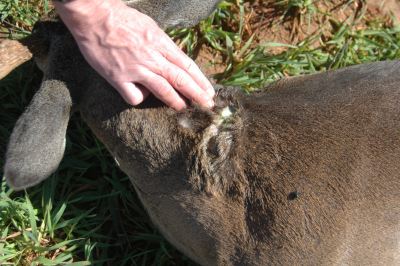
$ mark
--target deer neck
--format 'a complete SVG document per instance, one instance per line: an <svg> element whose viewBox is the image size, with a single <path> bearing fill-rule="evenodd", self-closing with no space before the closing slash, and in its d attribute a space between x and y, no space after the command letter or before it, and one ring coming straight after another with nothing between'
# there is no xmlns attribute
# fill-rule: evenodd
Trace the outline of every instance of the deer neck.
<svg viewBox="0 0 400 266"><path fill-rule="evenodd" d="M177 120L178 115L175 111L160 104L155 100L146 101L145 105L134 107L127 105L114 89L100 80L97 85L93 84L87 90L89 95L82 97L79 107L82 117L95 134L111 153L119 167L132 178L132 182L140 189L149 193L158 193L160 188L166 190L166 181L171 182L172 186L184 185L183 177L187 167L185 163L191 149L195 144L196 135L183 129Z"/></svg>

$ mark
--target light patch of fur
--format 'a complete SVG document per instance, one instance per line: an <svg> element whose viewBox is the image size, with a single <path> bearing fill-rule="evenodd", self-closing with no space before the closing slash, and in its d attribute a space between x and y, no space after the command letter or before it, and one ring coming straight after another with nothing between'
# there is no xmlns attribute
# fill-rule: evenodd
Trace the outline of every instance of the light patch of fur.
<svg viewBox="0 0 400 266"><path fill-rule="evenodd" d="M233 112L229 106L226 107L222 110L220 114L222 115L220 116L224 119L227 119L233 115Z"/></svg>
<svg viewBox="0 0 400 266"><path fill-rule="evenodd" d="M120 164L117 158L115 157L114 156L114 160L117 166L120 167Z"/></svg>
<svg viewBox="0 0 400 266"><path fill-rule="evenodd" d="M228 105L220 111L219 114L215 116L213 123L204 130L202 139L198 146L197 163L196 167L204 177L200 178L195 178L199 190L205 191L211 195L216 195L221 193L226 185L225 177L218 174L226 161L232 146L233 140L232 130L223 130L227 123L232 123L234 112ZM214 152L209 151L211 147Z"/></svg>
<svg viewBox="0 0 400 266"><path fill-rule="evenodd" d="M193 126L191 122L188 118L189 117L182 117L178 119L178 124L182 127L186 129L191 129Z"/></svg>

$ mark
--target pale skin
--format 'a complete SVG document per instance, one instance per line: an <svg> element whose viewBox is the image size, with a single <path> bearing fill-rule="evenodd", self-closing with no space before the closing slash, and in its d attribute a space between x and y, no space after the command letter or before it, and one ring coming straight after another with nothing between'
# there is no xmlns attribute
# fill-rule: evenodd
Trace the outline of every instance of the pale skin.
<svg viewBox="0 0 400 266"><path fill-rule="evenodd" d="M126 102L132 105L137 105L144 101L149 94L153 94L167 105L177 110L183 110L187 105L187 99L205 108L213 107L214 90L211 84L192 60L178 48L175 44L158 26L154 20L142 13L125 5L121 0L70 0L63 3L55 1L55 7L58 13L73 35L83 55L89 64L119 92Z"/></svg>

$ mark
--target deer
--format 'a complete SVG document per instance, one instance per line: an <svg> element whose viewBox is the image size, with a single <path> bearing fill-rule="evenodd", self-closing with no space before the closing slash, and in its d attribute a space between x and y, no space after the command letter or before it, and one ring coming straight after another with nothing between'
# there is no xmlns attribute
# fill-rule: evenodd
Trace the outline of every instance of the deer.
<svg viewBox="0 0 400 266"><path fill-rule="evenodd" d="M0 47L14 47L21 55L13 55L13 66L27 60L32 53L44 76L40 88L25 111L17 121L9 140L4 169L5 178L12 188L19 190L38 184L56 170L64 154L66 129L71 112L80 112L82 118L115 159L119 167L127 174L151 220L168 241L184 254L200 265L400 265L400 61L389 61L364 64L316 74L282 79L251 94L244 93L238 88L216 85L215 108L205 109L194 106L179 112L167 107L154 97L135 107L127 105L116 91L85 62L72 36L59 19L38 22L30 38L35 40L23 44L10 41ZM153 17L163 28L193 24L210 13L218 1L159 0L131 1L127 4ZM6 74L12 67L2 66Z"/></svg>

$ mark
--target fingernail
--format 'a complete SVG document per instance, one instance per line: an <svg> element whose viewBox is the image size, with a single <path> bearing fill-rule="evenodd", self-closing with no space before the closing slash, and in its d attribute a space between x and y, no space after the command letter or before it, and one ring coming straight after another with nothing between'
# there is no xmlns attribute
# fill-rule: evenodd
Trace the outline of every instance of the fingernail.
<svg viewBox="0 0 400 266"><path fill-rule="evenodd" d="M175 108L173 108L177 111L181 111L187 108L187 105L184 103L178 106L175 106Z"/></svg>

